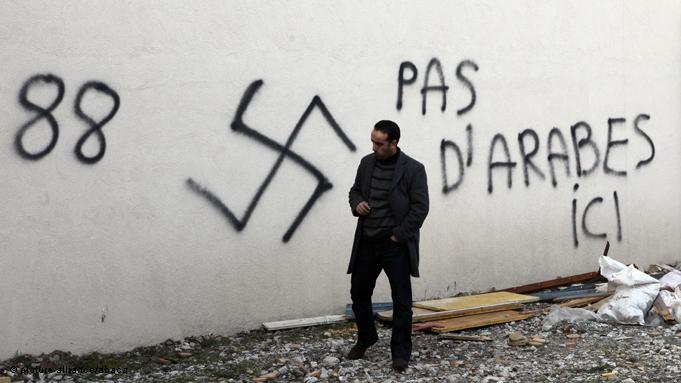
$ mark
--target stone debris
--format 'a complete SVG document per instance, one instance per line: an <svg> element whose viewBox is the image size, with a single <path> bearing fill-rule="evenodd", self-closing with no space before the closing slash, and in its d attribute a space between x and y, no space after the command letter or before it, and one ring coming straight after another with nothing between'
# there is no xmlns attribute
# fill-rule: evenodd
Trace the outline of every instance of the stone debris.
<svg viewBox="0 0 681 383"><path fill-rule="evenodd" d="M392 370L390 351L390 327L378 325L379 340L361 360L347 360L345 356L356 340L355 323L328 324L316 327L302 327L268 332L264 330L247 331L227 337L211 335L166 341L154 346L138 348L124 353L75 356L66 352L54 351L46 355L18 355L8 360L0 361L0 383L19 382L167 382L302 382L306 383L347 382L395 383L400 382L469 382L480 383L503 382L670 382L681 381L681 326L659 318L651 321L646 316L646 327L591 320L602 306L597 303L586 310L540 302L525 304L521 312L538 314L528 319L437 335L431 334L433 323L416 323L412 339L414 347L409 368L401 374ZM62 367L88 369L92 371L80 373L47 370ZM575 291L587 291L590 285L570 287ZM670 268L657 266L668 272Z"/></svg>
<svg viewBox="0 0 681 383"><path fill-rule="evenodd" d="M509 334L508 341L509 345L514 346L526 346L528 343L528 339L522 332L516 331Z"/></svg>
<svg viewBox="0 0 681 383"><path fill-rule="evenodd" d="M159 357L158 360L158 362L165 365L173 363L171 362L173 361L163 358Z"/></svg>
<svg viewBox="0 0 681 383"><path fill-rule="evenodd" d="M91 354L79 357L59 351L39 356L19 355L9 360L0 361L0 375L10 376L10 367L39 367L47 362L74 367L92 366L125 367L126 373L63 374L11 374L11 381L38 382L152 382L304 382L311 383L334 382L477 382L642 382L672 382L681 380L681 338L677 337L681 327L666 324L656 327L630 326L590 321L573 323L561 322L547 331L542 331L542 316L526 320L459 332L460 336L492 338L490 341L451 341L429 333L414 333L413 338L414 351L409 369L400 375L391 369L390 345L390 328L378 325L380 341L368 350L364 359L351 361L344 356L357 339L354 324L348 323L269 332L262 330L246 332L227 337L217 336L194 337L115 354ZM182 357L176 349L191 346L190 355ZM525 347L512 346L511 341L526 341ZM545 308L547 304L537 303L531 307ZM167 364L159 363L160 359L168 360Z"/></svg>
<svg viewBox="0 0 681 383"><path fill-rule="evenodd" d="M336 357L330 356L328 356L323 359L322 364L328 367L333 367L339 364L340 363L340 359Z"/></svg>
<svg viewBox="0 0 681 383"><path fill-rule="evenodd" d="M267 381L274 380L279 376L279 371L275 371L261 376L254 379L254 381L259 382L263 382Z"/></svg>
<svg viewBox="0 0 681 383"><path fill-rule="evenodd" d="M534 335L536 336L531 337L529 341L528 340L528 345L536 347L541 347L545 345L546 344L546 340L542 337L538 335Z"/></svg>

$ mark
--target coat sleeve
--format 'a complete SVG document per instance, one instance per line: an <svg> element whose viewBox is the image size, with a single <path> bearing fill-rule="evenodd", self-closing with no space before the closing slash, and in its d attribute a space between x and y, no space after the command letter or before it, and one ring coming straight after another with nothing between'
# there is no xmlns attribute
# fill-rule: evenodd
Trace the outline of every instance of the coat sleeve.
<svg viewBox="0 0 681 383"><path fill-rule="evenodd" d="M398 242L406 242L414 236L421 227L429 211L429 199L427 181L427 177L424 165L420 164L418 168L415 172L409 190L409 211L399 226L392 231Z"/></svg>
<svg viewBox="0 0 681 383"><path fill-rule="evenodd" d="M360 216L356 211L356 206L361 202L365 200L361 194L361 175L362 163L361 161L358 167L354 183L350 189L349 194L349 203L353 216Z"/></svg>

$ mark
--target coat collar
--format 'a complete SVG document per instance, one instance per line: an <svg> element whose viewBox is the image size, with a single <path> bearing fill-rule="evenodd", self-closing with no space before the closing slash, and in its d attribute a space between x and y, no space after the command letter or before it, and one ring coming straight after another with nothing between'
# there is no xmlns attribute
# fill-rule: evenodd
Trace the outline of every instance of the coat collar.
<svg viewBox="0 0 681 383"><path fill-rule="evenodd" d="M367 157L365 169L363 172L362 191L365 197L368 197L370 188L373 171L376 161L375 154L372 153L371 155Z"/></svg>
<svg viewBox="0 0 681 383"><path fill-rule="evenodd" d="M404 154L400 149L398 158L396 163L392 181L391 186L391 191L395 187L403 175L408 158L405 153Z"/></svg>

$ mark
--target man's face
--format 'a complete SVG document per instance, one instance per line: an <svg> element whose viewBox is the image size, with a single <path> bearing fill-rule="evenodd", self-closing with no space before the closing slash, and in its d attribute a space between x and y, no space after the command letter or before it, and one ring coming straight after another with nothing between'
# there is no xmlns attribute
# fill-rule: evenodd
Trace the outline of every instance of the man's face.
<svg viewBox="0 0 681 383"><path fill-rule="evenodd" d="M382 159L381 160L389 158L397 152L397 140L388 141L387 135L388 134L376 129L373 129L371 135L371 139L373 146L373 151L378 159Z"/></svg>

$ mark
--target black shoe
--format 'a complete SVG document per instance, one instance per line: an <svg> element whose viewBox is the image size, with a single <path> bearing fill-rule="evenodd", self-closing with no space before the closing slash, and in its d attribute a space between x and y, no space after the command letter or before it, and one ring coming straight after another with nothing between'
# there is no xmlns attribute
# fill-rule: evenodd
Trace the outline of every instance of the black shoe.
<svg viewBox="0 0 681 383"><path fill-rule="evenodd" d="M364 355L368 347L364 347L358 344L355 344L348 353L347 355L347 359L352 360L354 360L361 359Z"/></svg>
<svg viewBox="0 0 681 383"><path fill-rule="evenodd" d="M405 371L408 367L408 363L406 360L400 359L394 359L392 363L392 367L395 371L400 372L401 372Z"/></svg>

